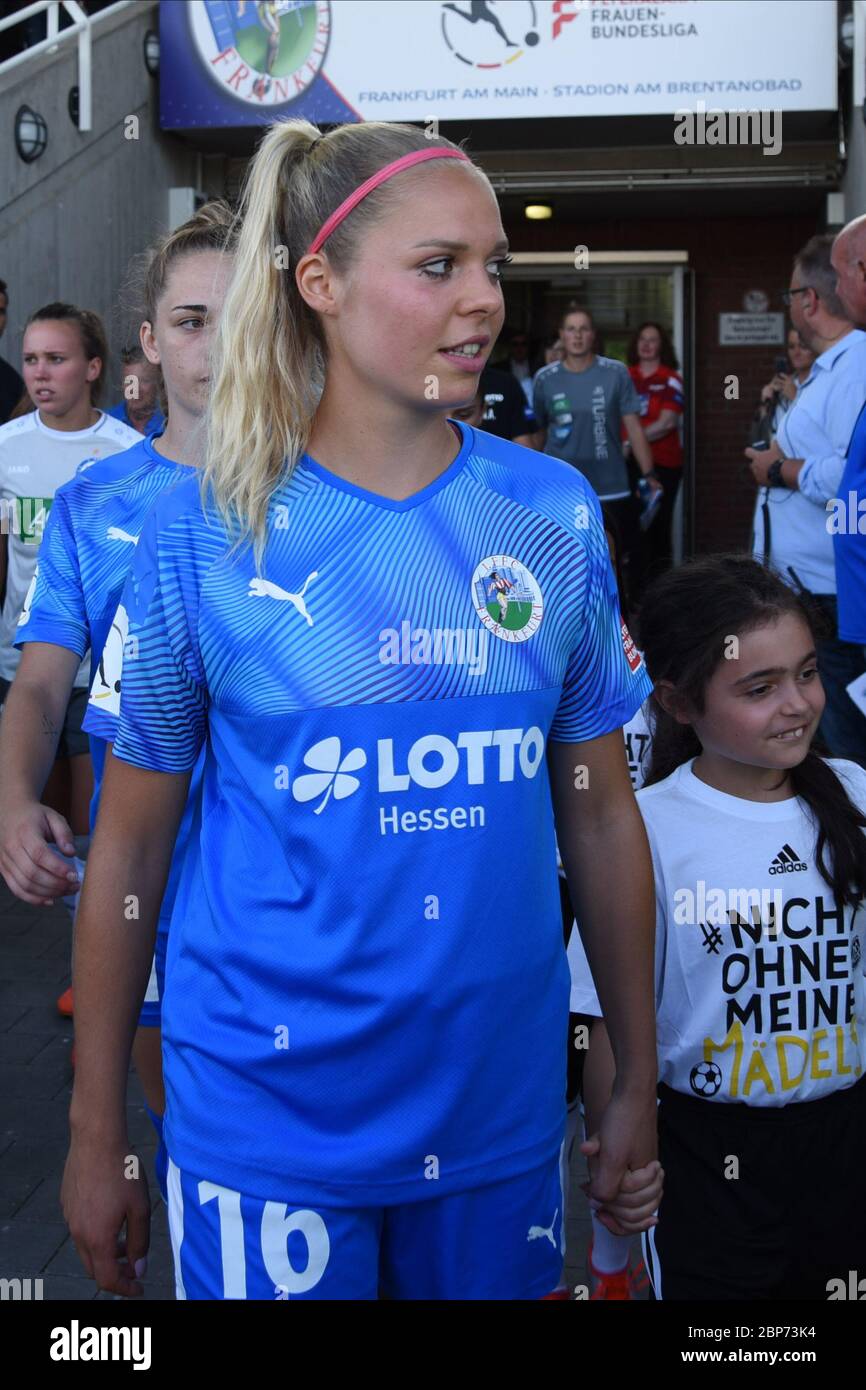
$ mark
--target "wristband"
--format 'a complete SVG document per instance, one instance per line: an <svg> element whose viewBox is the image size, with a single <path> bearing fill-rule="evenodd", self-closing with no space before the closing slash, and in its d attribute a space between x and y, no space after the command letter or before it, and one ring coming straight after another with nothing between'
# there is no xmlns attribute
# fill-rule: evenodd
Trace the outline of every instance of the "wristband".
<svg viewBox="0 0 866 1390"><path fill-rule="evenodd" d="M783 459L777 459L770 465L767 476L768 486L778 487L779 486L786 486L782 474Z"/></svg>

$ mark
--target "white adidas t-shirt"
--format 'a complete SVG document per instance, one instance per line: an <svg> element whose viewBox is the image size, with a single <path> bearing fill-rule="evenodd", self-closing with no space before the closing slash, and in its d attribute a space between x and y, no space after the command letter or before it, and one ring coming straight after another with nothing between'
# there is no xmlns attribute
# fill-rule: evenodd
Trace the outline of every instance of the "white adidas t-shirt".
<svg viewBox="0 0 866 1390"><path fill-rule="evenodd" d="M602 1017L602 1011L578 927L576 921L573 926L567 949L567 956L571 978L570 1011L596 1017ZM643 783L648 768L651 734L647 718L647 701L623 728L627 759L633 787L636 791Z"/></svg>
<svg viewBox="0 0 866 1390"><path fill-rule="evenodd" d="M82 431L60 431L44 425L37 410L0 427L0 523L7 538L8 554L6 591L0 615L0 677L11 682L20 660L20 652L12 646L20 615L32 595L37 567L38 548L56 490L71 479L84 459L107 457L141 442L141 435L122 422L102 413L94 426ZM89 659L84 661L74 684L78 687L89 685Z"/></svg>
<svg viewBox="0 0 866 1390"><path fill-rule="evenodd" d="M663 781L637 793L653 854L657 902L656 977L659 1078L672 1089L713 1100L773 1107L817 1098L854 1084L866 1064L866 986L863 969L866 905L837 910L831 891L815 866L816 829L806 806L798 797L770 804L737 798L707 786L692 773L692 760ZM850 761L829 760L855 804L866 813L866 771Z"/></svg>

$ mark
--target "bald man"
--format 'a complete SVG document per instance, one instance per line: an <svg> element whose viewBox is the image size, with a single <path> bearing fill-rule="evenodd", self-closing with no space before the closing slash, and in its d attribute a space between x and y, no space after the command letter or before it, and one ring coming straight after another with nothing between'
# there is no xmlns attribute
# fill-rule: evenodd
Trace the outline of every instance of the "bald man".
<svg viewBox="0 0 866 1390"><path fill-rule="evenodd" d="M836 236L831 253L831 263L837 275L837 292L847 315L858 328L866 328L866 214L848 223Z"/></svg>
<svg viewBox="0 0 866 1390"><path fill-rule="evenodd" d="M839 635L845 642L861 645L866 660L866 406L863 407L849 444L845 470L839 488L839 506L837 516L829 519L833 534L837 583ZM837 276L837 293L849 317L856 326L866 329L866 216L860 216L845 226L835 239L830 260Z"/></svg>

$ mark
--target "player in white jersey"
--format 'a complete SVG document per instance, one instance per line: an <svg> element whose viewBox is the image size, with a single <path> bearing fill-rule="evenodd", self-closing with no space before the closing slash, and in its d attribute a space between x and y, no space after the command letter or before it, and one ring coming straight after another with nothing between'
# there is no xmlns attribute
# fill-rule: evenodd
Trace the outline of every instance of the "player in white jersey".
<svg viewBox="0 0 866 1390"><path fill-rule="evenodd" d="M271 128L251 164L235 266L220 328L203 490L184 485L160 501L142 535L122 604L135 650L124 663L120 716L82 901L78 940L79 1052L63 1207L85 1265L103 1287L134 1295L147 1245L147 1196L124 1172L125 1118L117 1102L168 862L191 768L204 748L201 819L186 856L169 944L164 1046L170 1215L178 1296L198 1298L361 1298L413 1298L539 1298L557 1283L563 1243L560 1176L568 983L554 884L543 871L553 852L553 812L617 1057L617 1089L601 1123L592 1194L634 1232L651 1223L660 1192L655 1149L650 865L624 759L621 726L649 691L642 664L625 642L596 499L576 470L446 419L470 398L505 315L499 279L507 250L494 193L464 152L413 127L370 122L321 133L301 119ZM505 627L487 610L487 579L501 568L522 578ZM506 822L522 858L518 873L489 872ZM364 571L364 604L345 609L345 572ZM121 921L118 883L140 904L138 932ZM412 601L411 652L393 639ZM575 763L589 767L589 789L575 790ZM436 575L418 600L411 576ZM125 1255L118 1256L115 1235L126 1220Z"/></svg>
<svg viewBox="0 0 866 1390"><path fill-rule="evenodd" d="M824 707L810 614L793 591L749 556L720 556L697 560L659 578L647 592L641 612L641 641L654 686L655 717L649 774L638 798L654 857L657 903L657 981L660 1150L666 1176L658 1226L644 1238L644 1256L657 1299L813 1299L838 1298L851 1270L866 1269L866 986L863 974L866 883L866 773L854 763L823 758L809 749Z"/></svg>
<svg viewBox="0 0 866 1390"><path fill-rule="evenodd" d="M39 545L56 490L73 476L79 464L88 457L106 457L130 446L139 435L98 408L106 356L105 332L96 314L68 304L52 302L33 314L26 325L23 346L23 372L33 410L0 428L0 586L4 591L0 628L0 704L4 700L21 658L13 645L20 616L30 600L37 569ZM92 786L86 737L81 732L81 720L89 677L89 664L84 662L76 673L72 695L50 731L58 757L49 771L46 801L56 811L52 834L69 842L69 821L75 834L87 834L87 807Z"/></svg>
<svg viewBox="0 0 866 1390"><path fill-rule="evenodd" d="M84 459L110 456L129 447L138 437L135 431L99 410L107 345L103 327L96 313L59 302L46 305L27 320L23 345L23 375L34 409L0 428L0 584L4 593L0 623L0 704L4 702L20 660L14 644L18 623L27 612L36 579L39 546L57 489L69 480ZM42 830L71 857L76 853L73 836L86 837L92 774L87 738L81 727L89 676L88 661L76 668L70 692L41 731L40 763L44 788ZM69 860L61 884L53 889L72 902L78 886L81 861ZM0 817L8 817L16 788L7 782ZM71 1016L73 998L67 989L57 1002L60 1013ZM4 736L15 741L14 718L3 717ZM86 852L81 838L78 849Z"/></svg>

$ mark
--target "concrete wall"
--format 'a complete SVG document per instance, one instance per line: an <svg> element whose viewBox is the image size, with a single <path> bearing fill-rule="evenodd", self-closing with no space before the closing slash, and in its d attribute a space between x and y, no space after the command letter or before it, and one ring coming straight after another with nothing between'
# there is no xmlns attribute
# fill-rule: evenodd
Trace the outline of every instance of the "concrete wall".
<svg viewBox="0 0 866 1390"><path fill-rule="evenodd" d="M61 299L99 312L108 328L111 353L109 378L113 399L120 377L118 355L123 328L117 297L130 258L168 225L168 188L197 185L210 194L223 191L223 159L203 159L177 137L160 131L158 125L158 81L147 74L143 57L143 34L158 25L157 4L138 3L93 29L93 129L82 134L68 116L68 90L77 83L77 44L72 40L50 59L40 55L0 78L0 130L6 132L0 187L0 277L8 282L10 298L9 326L0 346L1 354L20 370L23 327L29 314L45 303ZM15 113L23 103L42 114L49 127L46 153L29 166L19 159L12 140ZM138 117L138 139L125 139L130 115Z"/></svg>

